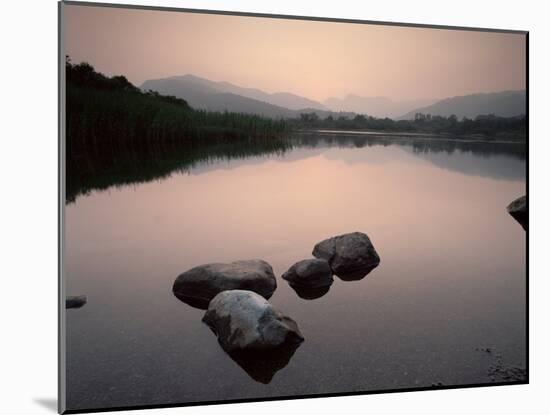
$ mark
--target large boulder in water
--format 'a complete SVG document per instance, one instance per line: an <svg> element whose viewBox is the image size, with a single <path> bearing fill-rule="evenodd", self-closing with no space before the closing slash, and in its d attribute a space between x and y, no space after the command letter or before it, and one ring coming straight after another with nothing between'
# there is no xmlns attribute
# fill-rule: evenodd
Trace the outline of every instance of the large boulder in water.
<svg viewBox="0 0 550 415"><path fill-rule="evenodd" d="M515 219L519 222L524 229L527 230L528 224L528 209L527 200L526 196L521 196L509 204L507 208L508 213Z"/></svg>
<svg viewBox="0 0 550 415"><path fill-rule="evenodd" d="M204 316L203 320L217 336L219 342L225 351L230 352L271 350L290 345L300 344L304 339L295 321L284 315L274 308L266 299L252 291L242 290L222 291L212 299Z"/></svg>
<svg viewBox="0 0 550 415"><path fill-rule="evenodd" d="M365 276L380 263L380 258L369 238L366 234L359 232L354 232L333 237L322 241L315 245L313 252L314 257L327 260L334 274L344 280L358 280Z"/></svg>
<svg viewBox="0 0 550 415"><path fill-rule="evenodd" d="M272 267L266 262L262 260L242 260L229 263L214 263L197 266L179 275L173 284L173 293L179 299L197 308L206 309L210 301L219 293L228 290L249 290L259 294L267 299L271 297L277 286Z"/></svg>
<svg viewBox="0 0 550 415"><path fill-rule="evenodd" d="M320 297L327 293L334 280L332 270L328 262L324 259L313 258L300 261L291 266L288 271L283 274L282 278L288 281L289 285L293 288L300 297L306 299L315 299Z"/></svg>
<svg viewBox="0 0 550 415"><path fill-rule="evenodd" d="M269 302L254 292L242 290L233 290L220 293L211 301L203 320L217 336L220 344L230 357L256 381L266 384L270 382L277 371L285 367L303 340L303 337L294 321L273 308Z"/></svg>

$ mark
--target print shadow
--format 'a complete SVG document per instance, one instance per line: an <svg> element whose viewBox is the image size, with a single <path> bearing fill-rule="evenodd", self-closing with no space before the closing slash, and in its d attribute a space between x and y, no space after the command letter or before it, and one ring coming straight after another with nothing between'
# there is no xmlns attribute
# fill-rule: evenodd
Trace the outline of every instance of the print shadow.
<svg viewBox="0 0 550 415"><path fill-rule="evenodd" d="M53 398L37 398L33 401L37 404L50 411L50 412L57 413L58 410L57 399Z"/></svg>

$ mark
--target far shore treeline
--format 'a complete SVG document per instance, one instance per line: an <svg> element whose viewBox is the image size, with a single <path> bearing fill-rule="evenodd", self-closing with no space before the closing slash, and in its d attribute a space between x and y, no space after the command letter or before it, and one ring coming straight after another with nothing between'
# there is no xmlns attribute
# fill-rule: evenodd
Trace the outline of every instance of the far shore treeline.
<svg viewBox="0 0 550 415"><path fill-rule="evenodd" d="M524 141L526 137L526 116L506 118L489 115L459 120L454 116L447 117L416 114L415 120L402 120L382 119L364 115L345 117L335 113L324 118L313 112L304 111L299 118L277 119L251 114L206 111L191 108L184 99L162 95L153 91L143 91L132 84L123 76L108 77L98 72L88 63L73 64L67 56L66 64L66 202L72 202L79 195L95 189L105 189L111 186L142 182L165 176L176 170L187 170L197 163L223 158L241 158L257 155L285 152L293 145L285 138L295 131L321 129L440 134L459 139L475 136L488 140Z"/></svg>
<svg viewBox="0 0 550 415"><path fill-rule="evenodd" d="M464 118L460 120L454 115L444 116L416 113L414 120L395 120L388 118L376 118L371 116L359 114L351 118L341 116L335 117L330 115L321 119L316 112L300 113L300 119L292 120L287 120L291 127L306 129L368 130L373 131L422 133L447 135L457 139L467 138L473 136L481 136L488 140L503 139L517 141L526 140L526 119L525 114L513 117L501 117L493 115L479 115L474 119Z"/></svg>

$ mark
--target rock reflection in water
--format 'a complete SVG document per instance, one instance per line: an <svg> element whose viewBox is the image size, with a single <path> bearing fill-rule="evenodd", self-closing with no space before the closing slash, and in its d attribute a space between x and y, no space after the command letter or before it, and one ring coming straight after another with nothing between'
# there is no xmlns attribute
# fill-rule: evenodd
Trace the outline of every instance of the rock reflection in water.
<svg viewBox="0 0 550 415"><path fill-rule="evenodd" d="M378 267L379 263L378 263L371 266L359 269L352 272L350 272L335 274L338 277L343 281L356 281L360 280L364 278L373 270L377 267Z"/></svg>
<svg viewBox="0 0 550 415"><path fill-rule="evenodd" d="M302 342L291 343L275 349L259 350L245 350L237 352L227 353L251 378L258 382L265 384L270 383L276 373L280 370L287 366L290 360Z"/></svg>
<svg viewBox="0 0 550 415"><path fill-rule="evenodd" d="M173 291L174 296L179 299L179 300L192 307L202 310L206 310L208 307L210 300L205 298L189 296L176 291Z"/></svg>
<svg viewBox="0 0 550 415"><path fill-rule="evenodd" d="M332 283L325 286L316 287L312 287L289 284L290 286L296 293L300 298L308 300L318 299L328 293L332 284Z"/></svg>

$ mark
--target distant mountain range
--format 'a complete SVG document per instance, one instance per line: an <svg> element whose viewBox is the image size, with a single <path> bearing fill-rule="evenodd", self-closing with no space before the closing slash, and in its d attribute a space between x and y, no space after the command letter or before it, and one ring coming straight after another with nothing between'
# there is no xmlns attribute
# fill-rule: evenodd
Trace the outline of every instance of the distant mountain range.
<svg viewBox="0 0 550 415"><path fill-rule="evenodd" d="M143 83L141 87L144 90L153 90L166 95L173 95L177 97L185 99L193 108L214 111L226 111L249 113L272 117L283 118L294 117L295 113L290 109L282 107L234 93L228 92L226 88L216 88L216 83L208 80L189 75L174 77L162 79L148 80Z"/></svg>
<svg viewBox="0 0 550 415"><path fill-rule="evenodd" d="M152 90L167 95L172 95L185 99L193 108L214 111L225 111L249 113L275 118L298 118L301 113L314 112L322 119L330 115L336 118L340 116L352 117L358 114L365 114L379 118L412 119L417 112L427 114L447 116L453 114L460 118L465 117L474 118L478 115L489 114L504 116L520 115L526 113L526 98L525 91L509 91L485 94L478 94L449 98L439 101L425 100L394 101L385 97L364 97L350 94L343 98L330 97L323 103L287 92L268 93L258 89L242 87L226 82L218 82L188 74L188 75L148 80L141 85L142 90Z"/></svg>
<svg viewBox="0 0 550 415"><path fill-rule="evenodd" d="M327 112L323 104L298 95L284 92L271 94L258 89L241 87L227 82L217 82L191 75L185 75L160 79L148 80L141 85L142 90L153 90L163 94L173 95L185 99L193 108L215 111L229 111L251 113L271 117L278 117L289 118L298 117L301 112L319 111L320 116Z"/></svg>
<svg viewBox="0 0 550 415"><path fill-rule="evenodd" d="M492 93L484 93L461 96L457 96L441 100L430 105L418 108L410 111L398 119L413 119L416 113L446 116L454 114L460 119L464 117L470 118L474 118L479 115L493 114L499 116L508 117L526 114L526 90L520 90L518 91L507 91Z"/></svg>
<svg viewBox="0 0 550 415"><path fill-rule="evenodd" d="M348 94L346 97L342 98L331 97L324 101L324 104L333 111L348 111L360 114L365 114L379 118L394 118L399 117L408 112L416 108L427 106L437 101L432 99L398 101L394 101L386 97L365 97L352 94Z"/></svg>

